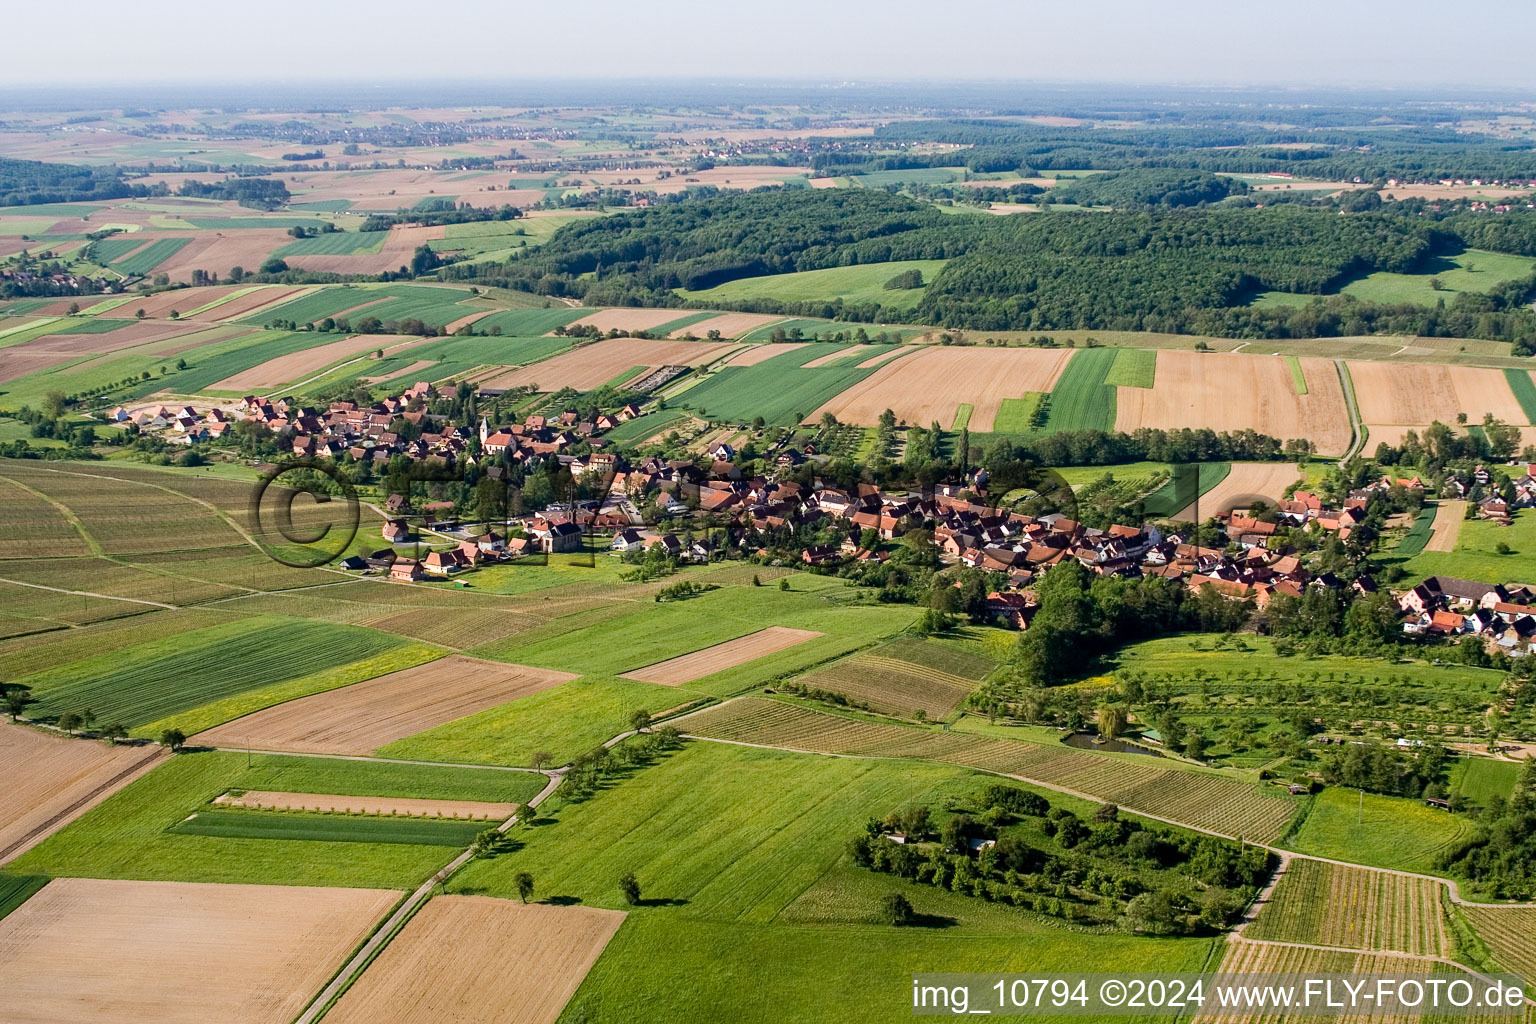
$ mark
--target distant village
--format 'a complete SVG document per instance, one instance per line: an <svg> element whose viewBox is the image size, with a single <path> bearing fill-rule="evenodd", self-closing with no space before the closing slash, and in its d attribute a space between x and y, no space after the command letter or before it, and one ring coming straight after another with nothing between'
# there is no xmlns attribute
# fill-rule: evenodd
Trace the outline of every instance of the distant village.
<svg viewBox="0 0 1536 1024"><path fill-rule="evenodd" d="M745 478L730 444L716 443L699 459L630 458L608 446L602 435L642 412L634 403L609 413L530 415L511 425L454 426L426 411L428 399L455 398L454 388L421 383L369 407L347 399L317 410L289 399L246 396L227 410L158 406L112 410L112 420L162 432L164 439L185 445L219 439L241 419L260 424L289 444L295 456L371 463L381 475L396 456L449 469L481 465L494 479L505 465L556 465L574 477L605 481L606 497L596 502L559 504L506 519L502 531L472 532L455 519L453 502L430 502L414 508L410 495L389 495L379 537L391 546L416 540L435 549L413 559L386 549L373 558L350 558L343 568L383 572L401 581L452 576L482 565L531 555L582 551L590 535L619 555L653 550L681 565L719 557L706 537L724 521L730 547L750 547L751 538L809 528L836 539L798 550L801 567L829 572L849 563L887 560L893 543L913 530L927 531L943 564L995 573L986 611L999 624L1026 631L1037 609L1031 584L1048 567L1072 558L1097 576L1159 576L1265 609L1279 594L1299 598L1310 586L1372 594L1378 585L1368 576L1347 583L1329 573L1312 574L1297 554L1271 542L1282 528L1312 528L1346 540L1365 519L1368 508L1395 487L1423 491L1422 479L1384 476L1332 508L1317 494L1301 490L1262 513L1240 510L1217 517L1218 535L1149 522L1094 528L1057 513L1034 517L990 505L984 469L961 484L938 485L928 494L894 493L866 483L847 491L814 475L809 486L779 477L822 458L812 445L783 448L768 460L772 475ZM1431 577L1398 597L1405 633L1441 637L1476 635L1511 656L1525 655L1536 636L1536 588L1524 584ZM1477 517L1507 524L1521 508L1536 507L1536 466L1515 467L1511 493L1488 489L1493 474L1480 465L1463 479L1453 474L1441 483L1442 498L1487 493L1475 506ZM418 429L409 440L397 432L402 420Z"/></svg>

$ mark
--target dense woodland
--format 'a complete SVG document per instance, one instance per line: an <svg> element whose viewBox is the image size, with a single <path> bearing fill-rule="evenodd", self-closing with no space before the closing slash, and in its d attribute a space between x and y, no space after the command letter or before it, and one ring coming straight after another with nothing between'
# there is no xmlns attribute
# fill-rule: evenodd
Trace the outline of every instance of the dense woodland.
<svg viewBox="0 0 1536 1024"><path fill-rule="evenodd" d="M1408 127L1360 127L1361 115L1355 111L1353 127L1266 128L1250 124L1182 126L1149 124L1112 130L1090 126L1044 126L1006 119L907 121L877 129L874 143L884 147L934 141L971 146L962 156L951 152L900 155L906 167L964 165L979 172L1166 167L1241 173L1283 172L1328 180L1383 181L1391 177L1536 178L1536 154L1495 137L1470 135L1454 125L1424 124ZM849 174L877 168L882 156L832 148L815 156L820 173ZM1286 111L1287 120L1304 120L1302 112Z"/></svg>
<svg viewBox="0 0 1536 1024"><path fill-rule="evenodd" d="M1338 206L1152 208L1005 218L954 217L913 198L871 190L765 191L723 194L597 218L563 228L544 246L506 264L447 267L442 276L503 284L541 294L580 297L587 305L683 305L678 289L697 290L740 278L898 260L947 259L916 309L828 301L794 302L760 299L732 304L749 311L882 322L905 321L981 330L1099 329L1278 338L1393 333L1514 341L1522 352L1536 351L1536 277L1504 284L1485 294L1462 293L1439 307L1377 305L1330 293L1356 277L1376 271L1411 272L1438 255L1478 246L1522 254L1536 253L1536 213L1494 215L1409 206L1342 213ZM1319 297L1301 308L1256 308L1246 305L1256 293L1272 290ZM1158 194L1140 175L1100 186L1143 199ZM1162 185L1197 189L1203 178L1181 175Z"/></svg>
<svg viewBox="0 0 1536 1024"><path fill-rule="evenodd" d="M49 203L119 199L148 194L147 188L125 183L116 170L109 168L93 168L67 164L0 158L0 207L35 205Z"/></svg>

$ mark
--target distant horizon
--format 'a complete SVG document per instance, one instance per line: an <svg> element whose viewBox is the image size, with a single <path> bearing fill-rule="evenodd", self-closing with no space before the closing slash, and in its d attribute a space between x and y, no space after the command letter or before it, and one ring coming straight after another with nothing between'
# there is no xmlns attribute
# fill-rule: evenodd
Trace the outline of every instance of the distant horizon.
<svg viewBox="0 0 1536 1024"><path fill-rule="evenodd" d="M556 7L463 0L439 12L400 0L380 0L366 7L332 0L273 0L255 17L242 10L188 9L164 0L147 0L130 8L100 0L81 0L65 13L34 5L22 6L6 18L12 45L0 70L0 85L57 87L229 83L278 84L294 81L356 83L393 70L425 86L452 80L627 80L665 68L678 80L757 78L864 82L925 80L1282 87L1326 81L1333 88L1536 90L1536 75L1523 34L1497 27L1522 24L1529 10L1516 0L1490 0L1479 7L1479 26L1454 39L1434 33L1447 11L1432 0L1401 0L1390 7L1295 0L1282 11L1203 0L1158 4L1127 0L1106 0L1090 10L1072 11L1037 0L978 0L953 17L917 1L782 0L770 11L709 8L673 0L645 6L594 0L575 13Z"/></svg>
<svg viewBox="0 0 1536 1024"><path fill-rule="evenodd" d="M1389 84L1356 82L1298 85L1258 82L1159 82L1025 78L862 77L837 79L807 75L763 77L700 74L588 77L488 75L414 79L339 77L273 81L236 77L115 83L80 81L7 85L0 93L0 110L45 112L124 109L139 105L173 109L287 110L302 106L340 111L353 108L455 106L586 106L629 105L663 107L705 102L718 106L831 104L1005 108L997 116L1034 116L1062 111L1062 105L1130 101L1175 107L1191 102L1245 105L1269 102L1287 106L1391 101L1424 105L1493 104L1507 109L1536 104L1536 86L1517 89L1482 85Z"/></svg>

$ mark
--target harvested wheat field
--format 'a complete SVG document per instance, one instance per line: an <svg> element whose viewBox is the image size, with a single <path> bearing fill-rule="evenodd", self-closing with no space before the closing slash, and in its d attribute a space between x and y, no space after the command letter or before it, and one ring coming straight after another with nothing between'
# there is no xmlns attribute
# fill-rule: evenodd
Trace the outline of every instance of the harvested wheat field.
<svg viewBox="0 0 1536 1024"><path fill-rule="evenodd" d="M730 358L728 365L732 367L752 366L803 347L805 343L767 343L747 346Z"/></svg>
<svg viewBox="0 0 1536 1024"><path fill-rule="evenodd" d="M571 322L567 327L586 326L594 327L603 332L615 330L623 332L647 330L678 319L686 313L673 309L643 308L609 308L598 311Z"/></svg>
<svg viewBox="0 0 1536 1024"><path fill-rule="evenodd" d="M1431 535L1424 547L1425 551L1449 552L1454 550L1464 521L1468 502L1464 500L1453 500L1445 499L1438 502Z"/></svg>
<svg viewBox="0 0 1536 1024"><path fill-rule="evenodd" d="M272 359L237 373L209 386L211 390L246 391L267 387L275 388L307 378L338 362L383 348L387 351L404 343L420 343L423 339L406 336L374 335L358 335Z"/></svg>
<svg viewBox="0 0 1536 1024"><path fill-rule="evenodd" d="M679 685L780 651L823 635L819 632L775 626L736 639L622 674L622 678L667 685Z"/></svg>
<svg viewBox="0 0 1536 1024"><path fill-rule="evenodd" d="M1218 431L1254 430L1284 439L1304 436L1315 443L1320 454L1342 455L1351 442L1350 420L1337 372L1331 361L1319 358L1300 358L1309 393L1298 396L1287 362L1282 357L1160 349L1157 353L1153 388L1118 387L1116 429L1127 433L1143 427L1167 429L1206 427Z"/></svg>
<svg viewBox="0 0 1536 1024"><path fill-rule="evenodd" d="M359 796L261 791L247 791L238 796L223 794L213 802L220 805L279 810L305 810L325 812L504 821L516 812L518 804L505 803L432 799Z"/></svg>
<svg viewBox="0 0 1536 1024"><path fill-rule="evenodd" d="M165 273L174 281L190 280L193 269L203 269L224 278L235 265L250 270L259 267L272 252L293 242L293 238L282 228L258 228L254 229L231 229L226 232L200 231L189 242L154 270Z"/></svg>
<svg viewBox="0 0 1536 1024"><path fill-rule="evenodd" d="M577 678L572 673L486 661L454 655L433 662L274 706L203 732L193 739L196 744L319 753L366 754L398 739Z"/></svg>
<svg viewBox="0 0 1536 1024"><path fill-rule="evenodd" d="M0 923L0 990L5 993L4 1019L11 1024L96 1024L106 1021L151 1020L168 1024L286 1024L296 1016L401 894L391 890L133 881L69 878L53 880Z"/></svg>
<svg viewBox="0 0 1536 1024"><path fill-rule="evenodd" d="M326 1024L435 1024L473 1021L477 1024L552 1024L625 918L624 912L591 907L532 904L481 896L444 895L428 902L326 1015Z"/></svg>
<svg viewBox="0 0 1536 1024"><path fill-rule="evenodd" d="M147 771L164 754L160 747L112 746L100 742L54 736L23 725L0 724L0 778L4 779L5 800L0 801L0 864L19 855Z"/></svg>
<svg viewBox="0 0 1536 1024"><path fill-rule="evenodd" d="M452 335L462 329L470 326L479 320L495 311L491 309L483 309L463 316L445 325L443 329L443 334Z"/></svg>
<svg viewBox="0 0 1536 1024"><path fill-rule="evenodd" d="M501 388L536 385L540 391L555 391L567 387L590 391L635 366L689 365L696 366L711 362L736 346L728 342L696 342L616 338L586 344L525 367L518 368L478 382L481 386Z"/></svg>
<svg viewBox="0 0 1536 1024"><path fill-rule="evenodd" d="M1300 475L1292 463L1233 463L1226 478L1173 518L1186 521L1194 521L1197 507L1199 516L1202 520L1216 514L1248 507L1254 497L1259 497L1272 505L1281 500L1285 488L1299 479Z"/></svg>
<svg viewBox="0 0 1536 1024"><path fill-rule="evenodd" d="M193 310L225 298L242 289L240 285L228 285L170 290L142 297L124 304L107 315L135 316L138 309L143 309L146 319L167 319L173 310L184 316Z"/></svg>
<svg viewBox="0 0 1536 1024"><path fill-rule="evenodd" d="M679 338L690 334L700 338L707 337L710 331L718 331L720 338L727 340L737 338L757 329L785 319L781 316L745 313L727 313L710 318L673 332L668 337Z"/></svg>
<svg viewBox="0 0 1536 1024"><path fill-rule="evenodd" d="M1459 366L1352 361L1347 364L1354 386L1362 420L1367 424L1428 424L1435 421L1455 425L1458 413L1466 413L1469 423L1479 423L1487 412L1505 423L1524 424L1530 421L1514 395L1502 370Z"/></svg>
<svg viewBox="0 0 1536 1024"><path fill-rule="evenodd" d="M199 320L215 320L224 321L238 319L268 308L276 307L313 290L306 287L272 286L259 286L244 294L237 295L198 315Z"/></svg>
<svg viewBox="0 0 1536 1024"><path fill-rule="evenodd" d="M1051 391L1074 349L1018 349L929 347L885 364L870 375L811 413L807 422L816 420L828 410L842 422L867 426L876 425L883 410L890 408L901 421L924 425L934 421L950 423L959 404L968 403L974 407L968 426L972 432L991 432L1002 400L1022 397L1027 392Z"/></svg>

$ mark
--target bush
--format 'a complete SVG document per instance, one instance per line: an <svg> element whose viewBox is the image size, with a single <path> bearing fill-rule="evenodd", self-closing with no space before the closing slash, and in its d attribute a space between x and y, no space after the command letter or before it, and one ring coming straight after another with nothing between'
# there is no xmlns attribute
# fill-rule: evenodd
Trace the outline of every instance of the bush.
<svg viewBox="0 0 1536 1024"><path fill-rule="evenodd" d="M892 892L881 898L880 905L880 914L882 919L893 926L903 926L911 923L916 917L914 909L908 899L902 893Z"/></svg>
<svg viewBox="0 0 1536 1024"><path fill-rule="evenodd" d="M920 269L913 268L898 274L885 282L882 286L884 290L907 290L924 287L925 283Z"/></svg>

